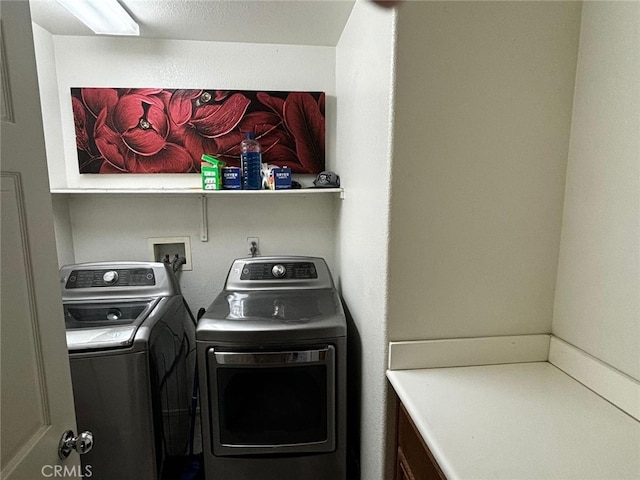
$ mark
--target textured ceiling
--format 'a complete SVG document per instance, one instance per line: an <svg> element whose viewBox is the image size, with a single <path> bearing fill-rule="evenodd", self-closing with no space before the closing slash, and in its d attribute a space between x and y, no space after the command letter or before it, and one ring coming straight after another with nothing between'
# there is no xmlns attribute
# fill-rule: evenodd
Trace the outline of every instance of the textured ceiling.
<svg viewBox="0 0 640 480"><path fill-rule="evenodd" d="M119 0L140 26L141 37L146 38L196 40L332 46L336 45L353 7L354 0L248 0ZM54 0L30 0L33 21L54 35L68 35L91 36L96 35Z"/></svg>

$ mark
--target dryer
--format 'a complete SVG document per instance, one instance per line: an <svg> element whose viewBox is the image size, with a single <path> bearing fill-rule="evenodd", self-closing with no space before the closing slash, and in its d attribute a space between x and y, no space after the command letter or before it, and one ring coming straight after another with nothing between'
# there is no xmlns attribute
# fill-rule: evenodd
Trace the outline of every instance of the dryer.
<svg viewBox="0 0 640 480"><path fill-rule="evenodd" d="M199 321L196 333L200 384L205 473L207 480L243 479L280 480L288 478L299 480L346 480L346 322L342 304L325 261L318 257L282 256L237 259L233 262L224 287Z"/></svg>
<svg viewBox="0 0 640 480"><path fill-rule="evenodd" d="M84 469L90 468L92 479L157 480L162 474L165 459L169 456L185 454L188 441L190 384L188 354L194 347L194 327L187 316L186 307L173 271L168 264L148 262L99 262L63 266L60 274L67 340L78 428L94 433L94 449L81 457Z"/></svg>

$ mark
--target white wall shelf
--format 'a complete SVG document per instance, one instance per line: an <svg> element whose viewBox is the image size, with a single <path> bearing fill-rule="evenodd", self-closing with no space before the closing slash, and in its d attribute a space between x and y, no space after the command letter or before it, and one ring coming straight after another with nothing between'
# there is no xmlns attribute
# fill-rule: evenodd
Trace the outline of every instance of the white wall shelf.
<svg viewBox="0 0 640 480"><path fill-rule="evenodd" d="M279 190L203 190L199 188L155 188L151 189L117 188L60 188L58 189L51 189L51 194L84 195L149 195L153 196L160 195L201 195L210 196L257 195L261 197L272 195L294 195L339 194L340 198L344 198L344 188L310 188Z"/></svg>

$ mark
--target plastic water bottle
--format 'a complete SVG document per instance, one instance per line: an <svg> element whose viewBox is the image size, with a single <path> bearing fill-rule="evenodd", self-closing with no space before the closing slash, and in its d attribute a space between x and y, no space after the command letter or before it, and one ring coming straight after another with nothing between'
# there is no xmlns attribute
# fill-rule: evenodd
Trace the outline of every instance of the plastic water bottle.
<svg viewBox="0 0 640 480"><path fill-rule="evenodd" d="M261 167L261 148L259 143L255 140L253 132L245 132L246 137L241 143L241 164L243 179L243 189L257 190L262 188Z"/></svg>

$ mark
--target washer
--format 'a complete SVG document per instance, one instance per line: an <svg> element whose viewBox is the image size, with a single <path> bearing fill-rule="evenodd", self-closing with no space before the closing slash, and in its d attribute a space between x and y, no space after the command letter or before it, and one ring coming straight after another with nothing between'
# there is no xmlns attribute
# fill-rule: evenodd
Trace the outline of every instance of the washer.
<svg viewBox="0 0 640 480"><path fill-rule="evenodd" d="M278 480L293 478L297 480L346 480L346 321L342 305L326 263L322 258L285 256L236 259L230 268L223 291L219 294L199 321L196 334L201 403L205 473L207 480L245 479Z"/></svg>
<svg viewBox="0 0 640 480"><path fill-rule="evenodd" d="M90 471L92 479L100 480L127 479L135 480L160 478L166 457L185 454L188 440L190 383L187 353L194 345L194 328L187 316L186 307L173 271L168 264L145 262L100 262L63 266L60 271L62 294L78 431L90 430L94 435L94 449L81 457L84 471Z"/></svg>

